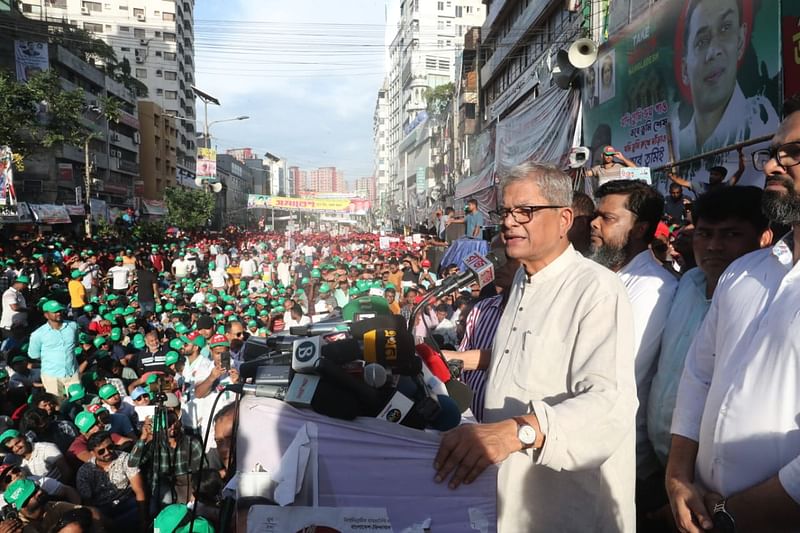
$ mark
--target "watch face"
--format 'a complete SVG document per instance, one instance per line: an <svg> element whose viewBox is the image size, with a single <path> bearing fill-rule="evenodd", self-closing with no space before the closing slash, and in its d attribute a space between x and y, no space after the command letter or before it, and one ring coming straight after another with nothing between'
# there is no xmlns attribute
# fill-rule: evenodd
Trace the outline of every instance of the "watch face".
<svg viewBox="0 0 800 533"><path fill-rule="evenodd" d="M529 446L533 445L535 441L536 437L536 432L534 428L530 426L520 426L518 433L518 438L524 445Z"/></svg>

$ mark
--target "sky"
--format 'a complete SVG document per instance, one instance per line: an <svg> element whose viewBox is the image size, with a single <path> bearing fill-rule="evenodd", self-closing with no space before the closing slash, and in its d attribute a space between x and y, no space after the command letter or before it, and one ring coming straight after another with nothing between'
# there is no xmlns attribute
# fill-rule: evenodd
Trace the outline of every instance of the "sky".
<svg viewBox="0 0 800 533"><path fill-rule="evenodd" d="M377 93L383 79L386 0L226 0L197 0L195 10L195 85L201 90L218 98L222 106L208 105L208 122L246 115L250 120L214 124L210 129L213 143L220 151L231 148L252 147L259 157L268 151L303 169L334 165L343 171L347 180L371 175L373 171L372 121ZM202 132L203 104L197 100L198 129Z"/></svg>

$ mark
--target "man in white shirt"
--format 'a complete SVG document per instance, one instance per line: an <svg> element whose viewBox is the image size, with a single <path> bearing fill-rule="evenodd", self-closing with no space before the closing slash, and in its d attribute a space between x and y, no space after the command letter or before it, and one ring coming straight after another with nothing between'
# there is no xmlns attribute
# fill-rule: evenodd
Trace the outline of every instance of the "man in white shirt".
<svg viewBox="0 0 800 533"><path fill-rule="evenodd" d="M172 273L175 278L179 280L185 278L189 275L189 263L185 260L183 252L180 252L178 259L172 262Z"/></svg>
<svg viewBox="0 0 800 533"><path fill-rule="evenodd" d="M254 258L253 259L249 250L245 250L243 253L243 257L239 264L241 271L241 281L250 282L256 274L258 269L258 264Z"/></svg>
<svg viewBox="0 0 800 533"><path fill-rule="evenodd" d="M228 276L227 272L218 268L214 261L209 264L209 275L212 286L215 289L225 289L226 287Z"/></svg>
<svg viewBox="0 0 800 533"><path fill-rule="evenodd" d="M114 292L123 294L128 291L132 277L132 271L124 266L122 257L118 256L115 259L115 265L108 270L108 275L112 280L112 288Z"/></svg>
<svg viewBox="0 0 800 533"><path fill-rule="evenodd" d="M2 295L2 314L0 317L0 328L4 339L10 337L12 328L23 328L27 326L27 305L22 291L26 289L29 283L29 277L22 275L16 277L13 283Z"/></svg>
<svg viewBox="0 0 800 533"><path fill-rule="evenodd" d="M635 365L639 406L637 413L637 511L652 511L648 507L660 507L666 501L654 502L650 505L645 501L654 490L663 493L663 476L647 434L646 413L650 386L655 373L664 325L679 281L661 265L649 248L662 215L664 202L662 195L641 180L612 180L599 187L595 194L597 201L596 216L591 223L591 259L615 271L625 286L633 308L635 341Z"/></svg>
<svg viewBox="0 0 800 533"><path fill-rule="evenodd" d="M798 358L800 339L797 332L800 309L800 265L800 98L795 97L785 104L786 117L772 140L764 168L766 187L761 204L765 214L774 222L791 226L792 230L773 247L753 252L733 262L719 280L708 314L687 355L672 424L673 436L665 481L676 523L682 531L697 532L712 528L722 531L796 531L800 520L800 398L798 391Z"/></svg>
<svg viewBox="0 0 800 533"><path fill-rule="evenodd" d="M500 463L498 478L498 529L499 533L573 531L633 531L635 527L634 490L635 398L633 321L629 301L619 277L577 253L566 237L572 222L572 191L570 178L556 167L528 163L512 169L503 180L503 203L499 213L507 256L519 260L522 266L516 273L498 328L491 355L464 360L466 370L489 368L486 387L484 424L464 424L444 434L434 464L437 482L448 480L451 488L471 482L492 463Z"/></svg>
<svg viewBox="0 0 800 533"><path fill-rule="evenodd" d="M277 273L278 281L285 286L289 286L291 282L291 273L289 261L289 256L284 255L281 260L277 267Z"/></svg>

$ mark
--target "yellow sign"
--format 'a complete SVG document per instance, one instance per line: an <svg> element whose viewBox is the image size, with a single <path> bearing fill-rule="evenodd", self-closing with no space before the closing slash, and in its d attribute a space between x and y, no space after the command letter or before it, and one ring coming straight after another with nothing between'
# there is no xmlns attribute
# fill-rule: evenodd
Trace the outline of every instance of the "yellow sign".
<svg viewBox="0 0 800 533"><path fill-rule="evenodd" d="M263 195L249 194L247 208L264 208L303 211L314 211L337 212L361 213L365 211L369 208L369 202L362 199L336 198L297 198Z"/></svg>

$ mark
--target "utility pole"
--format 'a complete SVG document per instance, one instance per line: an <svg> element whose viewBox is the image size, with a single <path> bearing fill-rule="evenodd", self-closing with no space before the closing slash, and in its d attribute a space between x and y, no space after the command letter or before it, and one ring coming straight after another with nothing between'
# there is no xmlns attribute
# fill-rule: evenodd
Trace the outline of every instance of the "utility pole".
<svg viewBox="0 0 800 533"><path fill-rule="evenodd" d="M91 174L93 169L90 160L89 146L91 138L91 136L86 138L84 145L85 169L85 236L91 240L92 236L91 198L91 187L92 181Z"/></svg>

